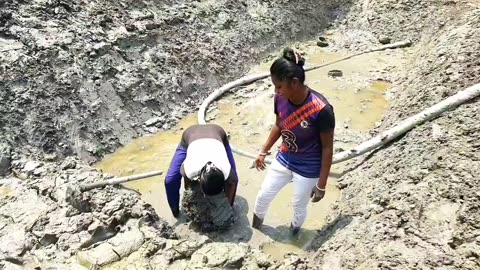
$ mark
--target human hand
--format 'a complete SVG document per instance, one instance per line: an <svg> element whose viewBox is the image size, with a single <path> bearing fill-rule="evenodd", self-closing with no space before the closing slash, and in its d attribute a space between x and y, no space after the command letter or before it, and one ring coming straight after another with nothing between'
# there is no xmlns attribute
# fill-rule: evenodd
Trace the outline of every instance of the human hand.
<svg viewBox="0 0 480 270"><path fill-rule="evenodd" d="M260 154L255 161L255 166L258 171L263 170L267 167L266 166L264 162L265 158L265 155Z"/></svg>
<svg viewBox="0 0 480 270"><path fill-rule="evenodd" d="M325 190L321 190L316 187L318 186L314 186L311 193L311 196L309 196L313 199L311 201L314 203L319 201L322 200L325 194Z"/></svg>
<svg viewBox="0 0 480 270"><path fill-rule="evenodd" d="M180 214L180 210L177 208L173 209L171 209L172 213L175 218L178 218Z"/></svg>

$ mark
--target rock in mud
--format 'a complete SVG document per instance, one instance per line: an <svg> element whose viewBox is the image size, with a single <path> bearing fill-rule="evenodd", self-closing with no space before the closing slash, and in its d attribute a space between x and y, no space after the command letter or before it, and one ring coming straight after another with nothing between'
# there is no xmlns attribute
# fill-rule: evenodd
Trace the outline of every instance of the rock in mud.
<svg viewBox="0 0 480 270"><path fill-rule="evenodd" d="M117 261L129 255L133 252L139 249L139 248L144 242L144 238L143 234L138 227L138 221L132 220L127 225L127 229L125 232L117 234L115 237L89 250L80 252L77 256L78 260L82 262L83 265L87 265L90 267L94 267L103 266Z"/></svg>
<svg viewBox="0 0 480 270"><path fill-rule="evenodd" d="M195 252L199 249L204 245L212 241L206 236L202 236L198 239L191 239L175 240L171 240L167 243L165 248L166 254L170 261L190 258L194 252Z"/></svg>
<svg viewBox="0 0 480 270"><path fill-rule="evenodd" d="M7 201L7 203L0 203L0 243L0 254L10 257L20 257L33 248L38 241L34 235L28 231L34 226L38 219L50 212L52 208L48 201L39 196L35 190L26 188L22 185L23 183L17 179L12 178L10 179L0 179L0 186L8 190L8 198L2 198L3 201Z"/></svg>
<svg viewBox="0 0 480 270"><path fill-rule="evenodd" d="M251 256L257 267L263 268L267 268L273 265L273 260L270 255L265 254L258 250L252 250L251 252Z"/></svg>
<svg viewBox="0 0 480 270"><path fill-rule="evenodd" d="M9 145L3 143L1 144L0 145L0 176L5 176L9 174L10 173L11 161L11 149Z"/></svg>
<svg viewBox="0 0 480 270"><path fill-rule="evenodd" d="M244 244L224 243L212 243L205 245L194 253L193 254L190 262L193 267L200 267L215 268L217 267L225 269L239 269L242 267L243 263L247 256L250 251L250 247Z"/></svg>
<svg viewBox="0 0 480 270"><path fill-rule="evenodd" d="M306 260L302 257L294 253L290 253L285 255L285 257L283 261L279 262L272 268L282 270L288 270L292 269L297 270L306 270L311 268L308 265L308 261Z"/></svg>
<svg viewBox="0 0 480 270"><path fill-rule="evenodd" d="M317 42L317 46L322 47L328 47L329 45L326 38L322 37L319 37Z"/></svg>
<svg viewBox="0 0 480 270"><path fill-rule="evenodd" d="M53 162L57 160L58 158L58 157L57 153L48 153L44 155L44 160L49 162Z"/></svg>
<svg viewBox="0 0 480 270"><path fill-rule="evenodd" d="M343 72L340 70L331 70L328 72L328 76L335 78L337 77L341 77L343 76Z"/></svg>
<svg viewBox="0 0 480 270"><path fill-rule="evenodd" d="M447 137L445 133L445 129L439 125L437 124L432 124L432 135L433 139L437 140L441 142L445 142Z"/></svg>
<svg viewBox="0 0 480 270"><path fill-rule="evenodd" d="M42 163L35 161L28 161L25 165L23 169L23 171L29 174L33 174L33 173L35 170L43 165Z"/></svg>
<svg viewBox="0 0 480 270"><path fill-rule="evenodd" d="M144 123L145 126L150 127L155 125L163 121L164 119L161 117L156 117L149 119L145 122Z"/></svg>
<svg viewBox="0 0 480 270"><path fill-rule="evenodd" d="M75 209L82 213L91 211L90 197L89 194L81 192L78 187L72 186L68 186L63 190L57 191L57 197L61 200L63 199L68 203Z"/></svg>
<svg viewBox="0 0 480 270"><path fill-rule="evenodd" d="M379 42L384 45L392 43L391 42L391 38L387 36L380 36L379 38Z"/></svg>
<svg viewBox="0 0 480 270"><path fill-rule="evenodd" d="M48 233L47 234L43 234L45 235L40 239L40 244L44 246L53 245L51 244L56 244L58 240L58 238L56 234L52 234Z"/></svg>
<svg viewBox="0 0 480 270"><path fill-rule="evenodd" d="M149 23L145 25L145 28L148 30L153 30L159 28L161 25L157 23Z"/></svg>
<svg viewBox="0 0 480 270"><path fill-rule="evenodd" d="M88 248L91 246L95 245L96 243L104 241L109 239L117 235L118 231L117 232L116 226L101 226L97 224L96 226L90 226L89 225L88 230L92 232L92 234L90 238L82 243L79 248Z"/></svg>
<svg viewBox="0 0 480 270"><path fill-rule="evenodd" d="M68 159L64 161L61 165L62 170L75 169L77 165L76 161L72 159Z"/></svg>
<svg viewBox="0 0 480 270"><path fill-rule="evenodd" d="M137 29L135 25L133 24L127 24L125 27L127 31L132 32L136 30Z"/></svg>
<svg viewBox="0 0 480 270"><path fill-rule="evenodd" d="M2 242L0 249L1 253L9 257L16 257L20 256L25 252L26 248L26 233L21 225L11 225L3 229L11 230L11 232L7 234L0 234L0 239Z"/></svg>

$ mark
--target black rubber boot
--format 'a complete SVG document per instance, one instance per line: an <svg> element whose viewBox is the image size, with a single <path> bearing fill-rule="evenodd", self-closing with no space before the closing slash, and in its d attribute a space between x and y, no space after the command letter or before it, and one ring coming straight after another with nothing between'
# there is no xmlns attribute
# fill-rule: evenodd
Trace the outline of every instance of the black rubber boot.
<svg viewBox="0 0 480 270"><path fill-rule="evenodd" d="M263 220L259 218L256 214L253 214L252 227L259 230L261 227L263 223Z"/></svg>

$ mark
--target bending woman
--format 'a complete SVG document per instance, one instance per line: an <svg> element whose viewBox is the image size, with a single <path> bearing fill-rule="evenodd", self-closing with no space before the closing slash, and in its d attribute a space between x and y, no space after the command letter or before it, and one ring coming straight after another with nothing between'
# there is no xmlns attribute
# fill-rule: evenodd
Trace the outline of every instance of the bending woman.
<svg viewBox="0 0 480 270"><path fill-rule="evenodd" d="M186 190L190 188L192 184L198 183L203 194L207 196L212 196L224 192L230 205L233 206L238 182L238 178L234 158L228 140L226 133L222 127L214 124L207 124L203 125L192 125L183 132L181 141L177 148L168 170L165 180L166 193L169 205L173 215L178 218L180 211L179 207L181 180L183 176Z"/></svg>
<svg viewBox="0 0 480 270"><path fill-rule="evenodd" d="M294 195L293 199L294 215L290 227L294 235L298 233L306 218L308 201L310 197L314 203L323 199L332 161L335 120L333 108L328 102L324 96L305 85L304 59L289 48L284 50L283 57L277 59L270 68L271 78L275 87L274 110L276 121L265 144L256 160L256 169L261 170L265 169L264 159L270 149L281 135L282 143L279 152L269 168L256 200L252 227L259 229L263 223L264 218L271 202L279 191L289 182L293 182L294 188Z"/></svg>

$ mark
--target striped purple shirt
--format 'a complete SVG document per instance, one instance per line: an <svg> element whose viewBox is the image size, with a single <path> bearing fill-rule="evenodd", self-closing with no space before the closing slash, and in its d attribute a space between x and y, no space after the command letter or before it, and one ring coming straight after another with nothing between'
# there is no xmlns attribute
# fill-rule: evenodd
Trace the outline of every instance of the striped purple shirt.
<svg viewBox="0 0 480 270"><path fill-rule="evenodd" d="M335 129L335 120L333 108L323 95L310 89L309 93L305 101L299 105L295 105L288 100L277 94L274 98L274 112L279 118L280 122L279 127L281 128L282 144L276 158L285 167L305 177L312 178L319 177L320 173L322 152L322 145L319 133Z"/></svg>

